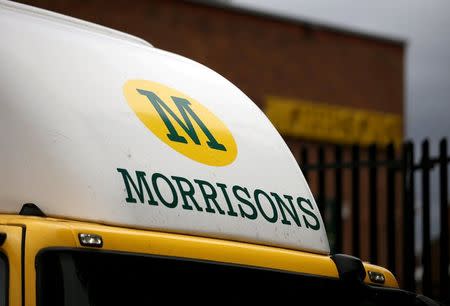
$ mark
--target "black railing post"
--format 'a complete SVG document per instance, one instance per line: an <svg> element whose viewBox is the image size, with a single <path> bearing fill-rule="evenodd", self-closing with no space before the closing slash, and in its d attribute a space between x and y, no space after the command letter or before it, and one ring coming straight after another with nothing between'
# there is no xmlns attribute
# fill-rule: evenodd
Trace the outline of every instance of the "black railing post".
<svg viewBox="0 0 450 306"><path fill-rule="evenodd" d="M403 149L403 228L403 280L405 289L411 291L415 292L415 280L414 276L415 268L415 254L414 231L414 195L415 191L414 176L414 149L413 144L408 142L404 144Z"/></svg>
<svg viewBox="0 0 450 306"><path fill-rule="evenodd" d="M387 256L388 266L389 270L395 273L396 269L396 248L395 225L395 196L396 186L395 173L396 169L394 165L395 159L395 153L394 144L389 144L386 151L386 156L389 163L387 169L387 181L386 179L387 189L387 252L388 250Z"/></svg>
<svg viewBox="0 0 450 306"><path fill-rule="evenodd" d="M301 166L303 174L307 182L308 182L308 168L307 170L308 164L308 148L304 146L301 149Z"/></svg>
<svg viewBox="0 0 450 306"><path fill-rule="evenodd" d="M440 173L440 265L439 263L440 268L439 279L440 287L439 289L441 301L449 302L449 279L448 275L449 259L449 251L448 214L448 157L447 140L443 138L440 143L440 154L439 159Z"/></svg>
<svg viewBox="0 0 450 306"><path fill-rule="evenodd" d="M422 264L423 268L422 285L423 294L427 296L431 296L432 292L431 281L431 254L430 231L430 164L429 141L425 139L422 143L422 153L421 165L422 177Z"/></svg>
<svg viewBox="0 0 450 306"><path fill-rule="evenodd" d="M377 148L375 144L374 144L369 147L368 158L369 156L369 219L370 237L369 246L370 244L369 254L370 262L375 264L378 262L377 233L377 213L378 209L377 204L377 167L376 163L377 159Z"/></svg>
<svg viewBox="0 0 450 306"><path fill-rule="evenodd" d="M317 196L318 202L318 207L321 214L325 217L325 166L324 168L325 162L325 154L323 145L320 145L318 149L318 163L319 167L318 174L318 198Z"/></svg>
<svg viewBox="0 0 450 306"><path fill-rule="evenodd" d="M343 244L342 206L343 196L343 174L347 169L351 169L351 218L352 230L351 234L352 252L354 256L360 257L361 251L360 221L361 217L361 170L364 165L368 167L369 224L369 258L371 262L378 263L379 256L378 231L378 213L381 208L377 206L380 196L387 201L386 211L387 215L386 226L387 244L382 246L387 248L387 266L394 273L402 271L401 284L404 289L414 292L416 288L415 272L416 268L415 229L415 170L421 171L421 187L422 229L421 238L423 275L422 276L422 293L431 297L436 296L434 291L432 273L432 265L436 262L432 259L431 240L431 220L430 205L431 201L430 182L431 171L435 165L439 163L440 185L440 227L439 256L439 296L441 301L448 303L450 295L450 279L448 274L449 260L449 233L448 170L450 159L446 139L442 139L440 143L440 153L438 158L430 156L429 140L423 141L421 162L416 165L414 157L414 145L410 142L404 143L402 157L397 156L393 143L386 147L386 156L382 160L377 154L377 145L371 145L368 149L368 159L361 161L361 147L357 145L352 145L350 162L343 162L343 147L339 145L334 147L335 161L326 164L325 148L322 144L317 147L317 164L308 164L309 153L306 146L301 148L300 155L304 176L308 179L308 172L317 171L317 198L320 211L326 217L326 198L327 192L326 177L328 169L335 174L335 208L333 216L335 236L333 252L342 252ZM401 207L403 212L401 226L397 226L398 221L396 217L398 189L397 174L401 169L403 193ZM386 195L379 195L377 191L378 183L378 168L386 166ZM401 251L401 268L396 264ZM403 228L400 234L395 230ZM397 243L402 243L404 247L399 247Z"/></svg>
<svg viewBox="0 0 450 306"><path fill-rule="evenodd" d="M335 229L335 253L341 253L342 251L343 230L342 227L342 170L341 166L342 164L342 147L338 145L335 148L335 162L337 166L335 170L335 206L336 204L335 215L336 226Z"/></svg>
<svg viewBox="0 0 450 306"><path fill-rule="evenodd" d="M352 241L353 255L359 258L360 254L360 224L359 220L360 216L360 164L359 166L360 158L360 147L357 145L353 145L352 148L352 210Z"/></svg>

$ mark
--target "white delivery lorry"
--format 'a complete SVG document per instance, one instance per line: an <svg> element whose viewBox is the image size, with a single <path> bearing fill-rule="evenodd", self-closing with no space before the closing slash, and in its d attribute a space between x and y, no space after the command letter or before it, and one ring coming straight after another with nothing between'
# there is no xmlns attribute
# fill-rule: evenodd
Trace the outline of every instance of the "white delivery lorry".
<svg viewBox="0 0 450 306"><path fill-rule="evenodd" d="M146 305L176 301L203 303L219 302L234 303L269 301L324 304L377 305L423 303L413 294L400 290L394 276L385 269L349 256L331 254L323 221L313 197L297 163L283 140L266 117L250 99L235 86L215 72L191 60L156 48L141 39L107 28L25 5L0 0L0 305L20 306L80 305Z"/></svg>

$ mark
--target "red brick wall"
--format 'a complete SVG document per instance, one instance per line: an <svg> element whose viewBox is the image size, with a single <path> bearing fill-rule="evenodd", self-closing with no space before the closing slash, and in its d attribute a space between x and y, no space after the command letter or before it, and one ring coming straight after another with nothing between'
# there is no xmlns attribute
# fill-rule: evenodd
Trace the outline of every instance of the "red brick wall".
<svg viewBox="0 0 450 306"><path fill-rule="evenodd" d="M65 0L49 0L45 1L25 1L33 5L114 28L143 38L157 47L187 56L212 68L233 82L260 105L264 102L264 96L275 95L357 107L399 114L403 114L403 48L402 44L302 24L240 12L179 1L156 1L144 0L122 1L91 0L87 1Z"/></svg>

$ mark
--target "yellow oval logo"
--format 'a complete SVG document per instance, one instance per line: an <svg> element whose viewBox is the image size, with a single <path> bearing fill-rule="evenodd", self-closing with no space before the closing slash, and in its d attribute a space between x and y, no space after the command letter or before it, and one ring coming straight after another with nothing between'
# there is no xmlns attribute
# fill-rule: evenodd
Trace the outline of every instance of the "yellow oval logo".
<svg viewBox="0 0 450 306"><path fill-rule="evenodd" d="M233 162L237 155L237 146L231 133L224 123L205 107L194 99L176 90L155 82L143 80L128 80L124 86L124 94L129 105L143 124L161 140L175 150L191 159L201 163L213 166L225 166Z"/></svg>

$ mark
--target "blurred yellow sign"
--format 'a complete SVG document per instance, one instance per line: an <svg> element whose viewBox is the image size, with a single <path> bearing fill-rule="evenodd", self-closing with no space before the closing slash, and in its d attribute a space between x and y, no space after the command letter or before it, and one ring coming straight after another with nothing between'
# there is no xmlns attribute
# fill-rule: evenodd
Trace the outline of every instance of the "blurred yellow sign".
<svg viewBox="0 0 450 306"><path fill-rule="evenodd" d="M403 137L402 118L398 115L325 104L277 97L268 97L266 101L265 112L271 121L281 134L288 136L299 137L307 139L344 144L357 144L368 145L374 143L381 145L385 145L392 142L397 145L401 144Z"/></svg>

